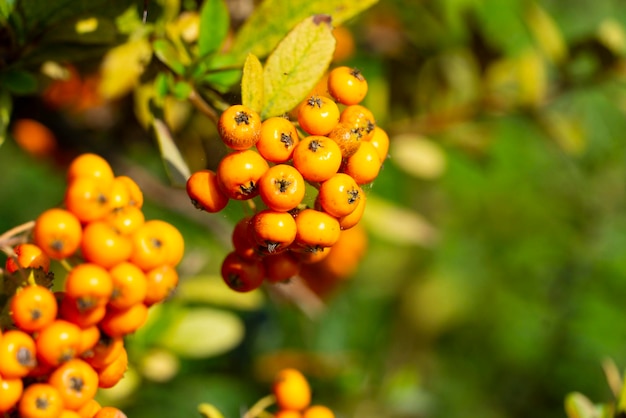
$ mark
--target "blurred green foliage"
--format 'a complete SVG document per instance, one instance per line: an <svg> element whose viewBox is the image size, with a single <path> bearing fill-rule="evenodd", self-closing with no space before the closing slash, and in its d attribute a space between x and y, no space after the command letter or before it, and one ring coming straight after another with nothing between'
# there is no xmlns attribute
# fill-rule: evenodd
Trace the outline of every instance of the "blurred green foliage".
<svg viewBox="0 0 626 418"><path fill-rule="evenodd" d="M170 187L154 140L137 122L130 97L114 102L109 125L94 125L69 113L51 111L33 96L15 96L13 118L35 117L55 131L64 152L55 159L30 157L10 139L0 147L0 231L34 218L42 209L59 204L64 186L63 167L70 155L90 149L109 158L117 172L132 175L147 193L146 217L169 219L181 229L187 241L187 254L181 269L183 281L206 283L207 296L175 297L143 332L128 339L140 386L103 395L106 402L120 404L130 417L194 416L198 403L211 402L232 418L269 392L271 373L281 365L297 365L312 381L315 401L332 407L339 417L565 417L564 398L577 390L599 404L614 399L602 371L603 359L612 358L620 367L626 365L626 331L621 329L626 293L626 107L626 3L618 0L420 0L384 0L343 24L352 31L357 50L344 64L357 66L368 79L370 90L366 102L391 137L390 155L378 179L367 190L371 203L364 219L369 235L369 250L357 273L328 297L323 312L314 318L270 288L255 296L224 294L217 278L221 257L229 250L228 231L244 210L232 202L222 215L196 213L182 190ZM167 346L158 337L172 322L171 312L194 307L215 308L231 314L245 331L232 347L209 357L178 357L175 376L163 383L142 375L141 365L152 349ZM209 145L216 136L208 119L195 115L173 133L176 143L191 169L214 165L220 151ZM39 21L34 17L20 26L22 38ZM159 13L169 2L151 4L149 13ZM75 64L94 67L89 53ZM234 19L241 2L228 2ZM196 8L194 1L182 3L182 8ZM63 58L72 59L70 49L63 48ZM197 333L218 332L210 325ZM226 96L236 101L236 90Z"/></svg>

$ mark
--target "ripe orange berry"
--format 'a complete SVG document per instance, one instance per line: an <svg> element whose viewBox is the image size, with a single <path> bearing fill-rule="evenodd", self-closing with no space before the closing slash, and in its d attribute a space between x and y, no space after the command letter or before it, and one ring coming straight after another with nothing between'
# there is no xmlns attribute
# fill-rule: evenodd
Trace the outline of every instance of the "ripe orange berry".
<svg viewBox="0 0 626 418"><path fill-rule="evenodd" d="M73 213L82 223L94 221L102 218L109 212L111 208L110 204L112 188L112 181L106 181L98 178L90 177L80 177L71 181L67 186L64 197L64 202L66 209Z"/></svg>
<svg viewBox="0 0 626 418"><path fill-rule="evenodd" d="M286 250L296 237L296 222L290 213L286 212L278 212L270 209L266 209L256 213L252 218L250 222L251 232L255 242L258 246L259 251L265 254L274 254Z"/></svg>
<svg viewBox="0 0 626 418"><path fill-rule="evenodd" d="M330 71L328 79L328 89L333 98L339 103L346 105L354 105L360 103L366 96L368 89L368 85L366 79L359 70L345 66L339 66Z"/></svg>
<svg viewBox="0 0 626 418"><path fill-rule="evenodd" d="M302 415L300 411L290 410L279 410L274 414L274 418L302 418Z"/></svg>
<svg viewBox="0 0 626 418"><path fill-rule="evenodd" d="M298 133L294 124L286 118L282 117L271 117L262 122L260 138L256 145L258 151L262 157L271 162L276 163L286 163L291 157L293 150L299 141Z"/></svg>
<svg viewBox="0 0 626 418"><path fill-rule="evenodd" d="M59 313L60 313L59 318L72 323L82 328L87 328L97 324L102 320L106 312L106 305L98 305L89 307L85 307L85 302L77 300L69 296L64 295L60 302Z"/></svg>
<svg viewBox="0 0 626 418"><path fill-rule="evenodd" d="M360 147L362 135L362 130L356 128L344 122L339 122L328 135L329 138L336 142L341 150L342 157L346 158L354 154L358 149Z"/></svg>
<svg viewBox="0 0 626 418"><path fill-rule="evenodd" d="M98 412L102 408L100 404L94 399L89 399L82 407L77 410L77 412L81 418L93 418Z"/></svg>
<svg viewBox="0 0 626 418"><path fill-rule="evenodd" d="M269 168L267 161L259 154L252 150L244 150L230 153L223 158L218 165L216 173L221 190L231 199L240 200L245 200L250 199L258 195L257 183L261 177Z"/></svg>
<svg viewBox="0 0 626 418"><path fill-rule="evenodd" d="M102 181L105 183L109 183L113 180L114 176L113 170L107 161L99 155L91 153L84 153L73 159L67 170L67 181L69 185L75 178L82 177L92 177Z"/></svg>
<svg viewBox="0 0 626 418"><path fill-rule="evenodd" d="M335 418L334 412L327 407L323 405L313 405L304 410L302 414L302 418Z"/></svg>
<svg viewBox="0 0 626 418"><path fill-rule="evenodd" d="M130 205L131 199L131 193L128 181L123 179L119 177L114 177L111 183L109 192L108 201L108 211L110 211L124 207Z"/></svg>
<svg viewBox="0 0 626 418"><path fill-rule="evenodd" d="M251 232L250 224L251 216L247 216L242 218L236 223L231 235L231 240L234 248L234 252L245 259L256 260L259 256L257 250L257 246L253 239Z"/></svg>
<svg viewBox="0 0 626 418"><path fill-rule="evenodd" d="M334 27L332 33L335 38L336 42L336 46L333 55L333 62L339 62L344 61L350 58L354 54L355 50L355 42L354 37L351 31L347 27L343 26Z"/></svg>
<svg viewBox="0 0 626 418"><path fill-rule="evenodd" d="M279 408L283 410L287 410L302 411L310 405L311 399L311 390L308 381L299 370L291 368L287 368L279 371L275 378L272 386L272 390Z"/></svg>
<svg viewBox="0 0 626 418"><path fill-rule="evenodd" d="M342 230L346 230L352 228L358 224L362 217L365 209L366 203L366 195L361 188L360 191L360 197L357 203L357 207L352 212L347 215L343 216L338 219L340 226Z"/></svg>
<svg viewBox="0 0 626 418"><path fill-rule="evenodd" d="M95 418L127 418L127 415L117 408L109 406L106 406L102 408L92 417Z"/></svg>
<svg viewBox="0 0 626 418"><path fill-rule="evenodd" d="M144 324L147 319L148 313L148 307L142 303L138 303L124 309L116 309L111 307L107 308L106 316L102 320L99 325L103 332L112 337L122 336L130 334L136 331Z"/></svg>
<svg viewBox="0 0 626 418"><path fill-rule="evenodd" d="M218 182L216 173L208 169L204 169L193 173L188 179L186 183L186 191L191 200L192 204L198 209L204 210L210 213L217 213L226 207L229 201L228 197L220 188Z"/></svg>
<svg viewBox="0 0 626 418"><path fill-rule="evenodd" d="M139 210L143 205L144 199L142 190L137 183L131 178L127 176L123 175L119 175L114 178L116 182L125 184L128 191L129 196L128 205L137 207Z"/></svg>
<svg viewBox="0 0 626 418"><path fill-rule="evenodd" d="M266 274L266 279L272 283L283 282L297 275L300 271L301 263L299 259L292 254L291 250L276 254L270 254L263 257L263 262Z"/></svg>
<svg viewBox="0 0 626 418"><path fill-rule="evenodd" d="M171 224L165 221L156 219L147 221L131 235L131 239L133 246L133 250L130 256L129 261L133 263L143 270L147 271L164 264L175 266L180 262L184 254L184 240L180 231Z"/></svg>
<svg viewBox="0 0 626 418"><path fill-rule="evenodd" d="M336 243L339 238L340 232L340 226L338 220L327 213L308 208L299 212L295 219L297 229L295 241L298 245L309 249L313 249L326 247L330 247Z"/></svg>
<svg viewBox="0 0 626 418"><path fill-rule="evenodd" d="M308 98L299 108L297 117L300 127L310 135L326 135L332 130L339 121L340 117L340 112L336 103L328 97L313 95Z"/></svg>
<svg viewBox="0 0 626 418"><path fill-rule="evenodd" d="M57 141L53 132L46 126L40 122L33 119L24 118L14 121L12 128L12 134L15 141L23 150L32 155L38 157L48 156L57 149Z"/></svg>
<svg viewBox="0 0 626 418"><path fill-rule="evenodd" d="M79 350L77 354L80 356L90 351L96 345L100 338L101 334L100 330L96 324L85 327L81 327L81 336Z"/></svg>
<svg viewBox="0 0 626 418"><path fill-rule="evenodd" d="M327 137L311 135L305 138L296 146L293 155L293 166L300 172L304 179L313 182L318 182L325 181L333 175L338 172L342 159L341 150L338 144Z"/></svg>
<svg viewBox="0 0 626 418"><path fill-rule="evenodd" d="M113 291L113 285L111 277L108 271L104 268L96 264L90 263L84 263L76 266L68 273L65 283L65 288L66 296L76 301L78 310L82 311L107 304Z"/></svg>
<svg viewBox="0 0 626 418"><path fill-rule="evenodd" d="M362 191L353 178L345 173L338 173L329 179L321 183L319 190L317 199L323 210L333 216L339 218L347 215L353 212L357 207L362 194Z"/></svg>
<svg viewBox="0 0 626 418"><path fill-rule="evenodd" d="M381 163L384 162L387 157L389 148L389 138L387 133L381 127L375 126L372 136L368 141L373 145L377 152Z"/></svg>
<svg viewBox="0 0 626 418"><path fill-rule="evenodd" d="M115 359L110 363L101 368L96 370L98 374L98 384L100 388L110 388L116 385L123 377L128 367L128 354L125 348L123 346Z"/></svg>
<svg viewBox="0 0 626 418"><path fill-rule="evenodd" d="M245 259L234 252L230 252L223 260L221 268L221 276L228 287L238 292L248 292L258 288L262 283L265 276L264 268L262 263L259 259L255 260Z"/></svg>
<svg viewBox="0 0 626 418"><path fill-rule="evenodd" d="M124 309L141 302L145 299L147 293L148 283L145 273L136 265L129 262L123 262L116 265L109 270L113 286L113 291L108 303L112 307L116 309Z"/></svg>
<svg viewBox="0 0 626 418"><path fill-rule="evenodd" d="M106 334L102 333L99 339L93 347L87 352L82 355L82 358L95 369L101 369L112 363L120 354L124 346L124 341L123 336L113 337Z"/></svg>
<svg viewBox="0 0 626 418"><path fill-rule="evenodd" d="M258 185L258 189L260 197L267 207L276 211L288 211L297 207L302 201L305 195L306 185L303 177L295 167L285 164L277 164L268 169L259 180Z"/></svg>
<svg viewBox="0 0 626 418"><path fill-rule="evenodd" d="M76 410L85 405L88 401L94 397L98 389L98 374L87 362L77 358L68 361L62 364L53 371L48 379L48 383L57 389L63 401L64 407L71 410Z"/></svg>
<svg viewBox="0 0 626 418"><path fill-rule="evenodd" d="M50 259L42 250L39 246L31 243L17 244L13 249L16 257L9 257L6 261L5 266L6 272L13 273L19 269L32 268L41 268L45 272L49 272Z"/></svg>
<svg viewBox="0 0 626 418"><path fill-rule="evenodd" d="M36 345L32 337L25 332L18 330L10 330L5 332L0 338L0 376L6 379L23 378L36 366Z"/></svg>
<svg viewBox="0 0 626 418"><path fill-rule="evenodd" d="M82 234L82 227L77 217L67 210L55 208L51 208L40 214L35 221L33 232L34 242L47 255L51 258L59 260L73 255L80 245Z"/></svg>
<svg viewBox="0 0 626 418"><path fill-rule="evenodd" d="M45 363L51 366L56 366L75 357L80 350L81 340L81 329L76 325L63 319L57 319L40 331L35 340L37 357Z"/></svg>
<svg viewBox="0 0 626 418"><path fill-rule="evenodd" d="M134 205L130 205L110 211L102 220L110 225L122 235L130 235L142 225L145 223L145 215L139 207Z"/></svg>
<svg viewBox="0 0 626 418"><path fill-rule="evenodd" d="M38 285L29 285L17 291L10 301L10 314L15 325L22 330L28 332L34 332L39 330L51 323L56 317L58 308L56 299L54 295L48 288Z"/></svg>
<svg viewBox="0 0 626 418"><path fill-rule="evenodd" d="M341 171L349 175L360 185L366 184L372 182L378 175L380 171L381 165L379 154L372 143L367 141L362 143L358 151L352 156L345 160L341 168Z"/></svg>
<svg viewBox="0 0 626 418"><path fill-rule="evenodd" d="M34 383L25 388L18 406L19 416L22 418L59 418L63 409L63 401L59 392L56 388L49 384L45 383Z"/></svg>
<svg viewBox="0 0 626 418"><path fill-rule="evenodd" d="M340 122L345 123L360 131L362 135L362 141L370 141L376 126L376 122L373 113L367 108L361 105L356 104L348 106L341 111L340 118Z"/></svg>
<svg viewBox="0 0 626 418"><path fill-rule="evenodd" d="M261 119L257 112L243 105L232 105L221 114L217 126L219 134L226 146L235 150L245 150L255 145L260 138L261 128Z"/></svg>
<svg viewBox="0 0 626 418"><path fill-rule="evenodd" d="M5 413L11 410L15 407L22 396L23 390L23 380L20 378L7 378L0 375L0 413Z"/></svg>
<svg viewBox="0 0 626 418"><path fill-rule="evenodd" d="M76 411L68 409L64 409L61 411L61 415L60 413L59 418L82 418L80 414Z"/></svg>
<svg viewBox="0 0 626 418"><path fill-rule="evenodd" d="M129 258L133 249L130 237L121 233L107 221L103 220L99 220L87 224L83 229L83 234L81 244L81 253L86 261L101 266L105 268L109 268L126 260Z"/></svg>
<svg viewBox="0 0 626 418"><path fill-rule="evenodd" d="M158 266L146 272L146 293L143 302L147 307L163 301L173 294L179 280L179 276L175 268L165 263L164 265Z"/></svg>

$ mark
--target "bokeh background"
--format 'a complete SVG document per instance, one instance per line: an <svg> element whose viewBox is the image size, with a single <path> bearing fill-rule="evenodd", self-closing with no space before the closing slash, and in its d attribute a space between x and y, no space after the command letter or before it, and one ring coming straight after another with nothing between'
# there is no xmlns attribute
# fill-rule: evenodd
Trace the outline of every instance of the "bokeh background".
<svg viewBox="0 0 626 418"><path fill-rule="evenodd" d="M267 288L243 296L227 290L219 277L220 260L230 250L229 231L245 209L232 202L223 213L211 215L194 210L182 188L171 186L154 139L143 127L132 95L111 102L88 96L79 108L52 108L38 95L17 95L12 118L34 118L51 128L58 148L39 156L10 136L0 149L0 231L25 222L62 200L65 164L77 153L90 150L108 158L117 174L130 174L145 191L145 217L169 220L184 233L187 253L180 267L181 288L168 303L152 312L149 324L127 341L133 366L120 386L100 394L104 402L121 406L130 417L193 417L200 402L210 402L233 418L269 392L273 372L286 365L297 366L311 379L315 402L331 406L339 417L563 417L566 394L579 390L595 403L612 402L613 396L602 369L610 358L620 371L626 364L626 332L623 328L626 292L626 3L619 0L382 0L343 25L336 63L358 67L370 83L366 102L391 138L389 157L376 181L367 188L368 204L363 222L369 247L354 274L326 289L318 300L310 294ZM177 143L191 169L213 165L223 151L215 150L216 133L209 121L193 113L188 103L172 101L169 115ZM100 55L74 61L85 79L97 70ZM251 1L228 1L233 18L243 19L253 6ZM196 8L196 2L183 0L181 10ZM160 2L150 3L150 13L158 13Z"/></svg>

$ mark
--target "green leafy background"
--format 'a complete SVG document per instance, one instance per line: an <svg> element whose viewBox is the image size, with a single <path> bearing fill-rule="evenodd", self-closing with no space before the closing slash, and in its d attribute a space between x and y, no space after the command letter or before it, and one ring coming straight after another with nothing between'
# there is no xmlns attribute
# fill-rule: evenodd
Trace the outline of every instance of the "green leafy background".
<svg viewBox="0 0 626 418"><path fill-rule="evenodd" d="M139 123L132 97L120 99L107 108L108 121L47 108L31 90L5 80L21 71L40 82L39 66L45 59L70 60L88 69L114 44L125 41L121 33L110 33L83 47L53 31L66 22L96 14L110 23L130 7L127 1L18 1L9 20L16 45L28 45L9 65L0 60L0 127L7 123L7 90L13 94L13 119L31 116L53 129L62 149L50 158L35 158L18 147L10 135L0 149L0 231L6 230L61 202L66 164L77 152L95 151L108 158L117 173L133 176L146 193L145 217L171 220L186 237L186 256L180 268L182 284L178 295L154 313L145 329L127 339L136 383L100 395L103 403L119 405L133 418L197 416L198 403L213 403L228 417L235 417L269 391L272 372L281 365L297 365L311 379L315 402L331 406L339 417L565 417L565 396L578 390L596 404L614 400L601 366L610 357L621 371L626 365L626 156L626 5L620 0L575 1L469 0L350 2L312 0L296 13L288 1L266 0L250 20L242 19L236 8L226 13L219 1L206 1L201 16L228 16L236 29L229 54L218 52L227 35L221 19L213 32L201 35L201 55L179 68L169 63L166 53L194 56L193 48L168 38L164 18L197 8L194 2L150 1L147 31L173 44L153 45L157 59L139 81L150 85L155 72L175 69L176 76L163 76L146 108L160 107L156 127L170 126L156 137ZM210 215L194 210L181 187L173 186L168 174L214 166L224 152L208 117L191 111L186 97L193 86L210 102L216 90L233 103L240 99L237 89L241 74L216 71L236 64L241 66L250 52L263 61L304 14L334 13L338 22L351 30L357 49L348 59L337 63L358 67L370 83L366 102L391 137L390 155L376 181L367 187L368 203L364 222L370 246L356 274L343 282L325 301L325 311L314 318L270 288L245 296L226 291L217 276L221 259L230 249L229 230L247 209L232 201L221 214ZM142 370L144 363L156 369L174 364L175 374L161 380ZM354 3L353 14L344 18L336 4ZM14 2L0 1L2 13ZM164 350L166 357L152 356L155 349ZM276 27L261 24L273 16Z"/></svg>

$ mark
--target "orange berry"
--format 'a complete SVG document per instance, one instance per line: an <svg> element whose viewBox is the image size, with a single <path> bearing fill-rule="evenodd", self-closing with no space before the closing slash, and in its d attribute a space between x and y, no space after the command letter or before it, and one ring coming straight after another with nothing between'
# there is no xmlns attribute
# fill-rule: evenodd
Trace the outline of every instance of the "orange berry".
<svg viewBox="0 0 626 418"><path fill-rule="evenodd" d="M266 119L262 124L260 138L256 145L258 151L262 157L271 162L276 163L285 163L292 157L293 150L299 141L298 133L294 124L286 118L277 116Z"/></svg>
<svg viewBox="0 0 626 418"><path fill-rule="evenodd" d="M101 334L99 339L93 347L87 352L82 355L83 360L84 360L96 369L101 369L112 363L120 354L124 346L124 340L122 336L112 337L106 334Z"/></svg>
<svg viewBox="0 0 626 418"><path fill-rule="evenodd" d="M22 418L59 418L63 409L63 401L58 389L47 383L34 383L25 388L18 406L19 416Z"/></svg>
<svg viewBox="0 0 626 418"><path fill-rule="evenodd" d="M139 207L132 205L127 206L111 211L102 219L122 235L130 235L145 223L145 215Z"/></svg>
<svg viewBox="0 0 626 418"><path fill-rule="evenodd" d="M294 254L290 251L274 254L270 254L263 257L263 262L266 274L266 279L272 283L283 282L297 275L300 271L301 263L299 259L293 255Z"/></svg>
<svg viewBox="0 0 626 418"><path fill-rule="evenodd" d="M266 209L256 213L250 221L251 232L259 251L265 254L272 254L284 251L294 240L296 236L296 223L290 213L286 212L278 212L270 209Z"/></svg>
<svg viewBox="0 0 626 418"><path fill-rule="evenodd" d="M377 151L374 147L371 142L363 142L355 154L345 160L343 165L341 171L349 175L360 185L366 184L371 182L378 176L381 166L380 158Z"/></svg>
<svg viewBox="0 0 626 418"><path fill-rule="evenodd" d="M334 412L327 407L323 405L313 405L304 410L302 414L302 418L335 418Z"/></svg>
<svg viewBox="0 0 626 418"><path fill-rule="evenodd" d="M48 379L48 383L57 389L63 401L64 407L71 410L76 410L85 405L88 401L94 397L98 389L98 374L89 364L80 359L76 358L68 361L62 364L53 371Z"/></svg>
<svg viewBox="0 0 626 418"><path fill-rule="evenodd" d="M37 331L51 323L56 317L58 308L56 299L51 291L47 287L36 285L29 285L17 291L11 300L10 305L10 313L14 323L22 330L28 332L32 332Z"/></svg>
<svg viewBox="0 0 626 418"><path fill-rule="evenodd" d="M76 266L68 273L65 283L65 288L66 296L77 302L78 311L80 311L106 305L110 298L113 291L113 285L111 277L108 271L104 268L96 264L90 263L84 263Z"/></svg>
<svg viewBox="0 0 626 418"><path fill-rule="evenodd" d="M272 390L279 408L285 410L289 410L302 411L310 405L311 399L311 390L308 381L299 370L291 368L287 368L279 371L276 376L273 383Z"/></svg>
<svg viewBox="0 0 626 418"><path fill-rule="evenodd" d="M107 308L107 313L100 323L100 328L108 335L114 337L127 335L136 331L144 324L147 319L148 313L148 307L142 303L138 303L124 309L116 309L111 307Z"/></svg>
<svg viewBox="0 0 626 418"><path fill-rule="evenodd" d="M252 150L234 151L222 158L218 165L216 173L219 185L221 189L229 198L237 200L245 200L250 199L258 195L258 190L257 183L262 176L269 168L267 161L259 154Z"/></svg>
<svg viewBox="0 0 626 418"><path fill-rule="evenodd" d="M120 231L104 220L89 222L83 229L83 235L81 243L81 253L86 261L90 263L96 264L105 268L109 268L126 260L129 258L133 249L130 237L119 232Z"/></svg>
<svg viewBox="0 0 626 418"><path fill-rule="evenodd" d="M324 96L313 95L308 98L299 108L297 117L300 127L310 135L326 135L332 130L339 121L340 117L340 112L336 103L331 99Z"/></svg>
<svg viewBox="0 0 626 418"><path fill-rule="evenodd" d="M113 361L101 368L96 370L98 374L98 383L100 388L110 388L116 385L123 377L128 367L128 355L126 349L122 347L121 351Z"/></svg>
<svg viewBox="0 0 626 418"><path fill-rule="evenodd" d="M8 257L4 267L9 273L13 273L19 269L32 268L41 268L45 272L49 272L50 259L42 250L39 246L31 243L17 244L13 249L16 257Z"/></svg>
<svg viewBox="0 0 626 418"><path fill-rule="evenodd" d="M245 259L234 252L230 252L223 260L221 268L221 276L228 287L238 292L249 292L261 286L265 276L264 268L261 260L253 260Z"/></svg>
<svg viewBox="0 0 626 418"><path fill-rule="evenodd" d="M233 105L228 108L220 115L217 126L219 134L226 146L235 150L245 150L255 145L260 138L261 128L261 119L257 112L243 105Z"/></svg>
<svg viewBox="0 0 626 418"><path fill-rule="evenodd" d="M113 407L110 406L106 406L102 408L92 417L95 418L127 418L127 415L123 413L120 409Z"/></svg>
<svg viewBox="0 0 626 418"><path fill-rule="evenodd" d="M0 376L7 379L21 378L26 376L36 365L36 345L32 337L25 332L18 330L10 330L5 332L0 338Z"/></svg>
<svg viewBox="0 0 626 418"><path fill-rule="evenodd" d="M192 204L198 209L204 210L210 213L217 213L226 207L229 201L228 197L220 188L218 182L216 173L208 169L204 169L193 173L188 179L186 183L186 191L191 200Z"/></svg>
<svg viewBox="0 0 626 418"><path fill-rule="evenodd" d="M366 96L368 89L368 85L366 79L359 70L345 66L339 66L330 71L328 79L328 90L332 97L339 103L346 105L355 105L361 102Z"/></svg>
<svg viewBox="0 0 626 418"><path fill-rule="evenodd" d="M259 180L258 185L259 194L263 202L271 209L278 211L288 211L298 206L302 201L305 195L306 187L304 178L296 168L290 165L284 164L277 164L268 169Z"/></svg>
<svg viewBox="0 0 626 418"><path fill-rule="evenodd" d="M317 248L330 247L336 243L339 238L340 230L340 226L338 220L332 216L326 213L312 209L304 209L298 213L295 219L297 228L296 237L294 242L301 246L312 250Z"/></svg>
<svg viewBox="0 0 626 418"><path fill-rule="evenodd" d="M64 197L64 202L66 209L73 213L82 223L91 222L102 218L107 215L111 208L110 204L112 188L112 180L108 181L93 177L78 177L71 181L67 186Z"/></svg>
<svg viewBox="0 0 626 418"><path fill-rule="evenodd" d="M23 380L20 378L7 378L0 375L0 413L5 413L11 410L15 407L22 396L23 390Z"/></svg>
<svg viewBox="0 0 626 418"><path fill-rule="evenodd" d="M14 121L12 128L12 134L15 141L23 150L32 155L38 157L48 156L56 150L57 146L57 141L53 132L46 126L40 122L33 119L24 118Z"/></svg>
<svg viewBox="0 0 626 418"><path fill-rule="evenodd" d="M324 136L316 136L312 135L301 140L294 150L293 157L293 165L300 173L304 179L313 182L320 182L326 180L336 173L337 173L341 165L342 155L341 150L338 144L329 138Z"/></svg>
<svg viewBox="0 0 626 418"><path fill-rule="evenodd" d="M375 126L372 136L368 141L373 145L377 152L381 163L384 162L387 157L389 148L389 137L387 133L381 127Z"/></svg>
<svg viewBox="0 0 626 418"><path fill-rule="evenodd" d="M137 266L129 262L123 262L113 267L109 270L113 285L113 291L108 305L116 309L124 309L141 302L145 299L147 293L148 283L145 273Z"/></svg>
<svg viewBox="0 0 626 418"><path fill-rule="evenodd" d="M112 169L108 162L102 157L96 154L90 153L84 153L73 159L67 170L67 181L69 185L75 178L82 177L92 177L109 184L114 178L114 174Z"/></svg>
<svg viewBox="0 0 626 418"><path fill-rule="evenodd" d="M51 366L56 366L75 357L80 350L81 340L81 329L76 325L63 319L58 319L39 331L35 341L36 345L37 357L45 363Z"/></svg>
<svg viewBox="0 0 626 418"><path fill-rule="evenodd" d="M352 177L344 173L337 173L329 179L321 183L318 194L317 200L324 211L335 217L339 218L350 214L357 208L362 194L363 194L361 189Z"/></svg>
<svg viewBox="0 0 626 418"><path fill-rule="evenodd" d="M150 306L163 301L167 298L172 295L179 281L179 275L175 268L170 265L164 264L165 265L158 266L146 272L146 293L143 302L145 305Z"/></svg>
<svg viewBox="0 0 626 418"><path fill-rule="evenodd" d="M48 256L53 259L63 259L74 254L80 245L82 234L82 228L80 222L76 216L70 212L63 209L53 208L45 211L39 215L35 221L33 232L34 242Z"/></svg>
<svg viewBox="0 0 626 418"><path fill-rule="evenodd" d="M184 240L179 230L169 223L161 220L148 220L131 235L133 247L129 260L143 270L147 271L164 264L175 266L181 261L184 253Z"/></svg>

